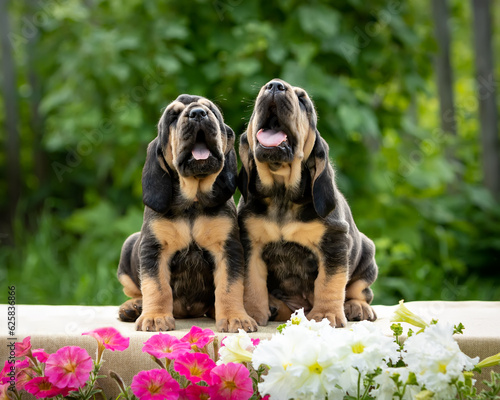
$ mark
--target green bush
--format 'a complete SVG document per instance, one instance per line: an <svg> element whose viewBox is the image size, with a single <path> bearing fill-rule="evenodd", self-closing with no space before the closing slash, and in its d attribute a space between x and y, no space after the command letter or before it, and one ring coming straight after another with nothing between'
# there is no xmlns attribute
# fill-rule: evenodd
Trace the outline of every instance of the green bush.
<svg viewBox="0 0 500 400"><path fill-rule="evenodd" d="M375 286L375 304L391 304L402 298L409 300L431 300L500 299L500 280L496 270L500 257L500 209L481 185L477 110L461 109L459 134L455 139L439 131L438 109L430 60L435 48L427 3L377 0L367 4L358 0L304 2L289 0L275 2L228 0L182 2L128 1L76 1L52 2L41 24L36 26L39 37L35 48L28 47L22 31L38 10L29 10L23 2L10 5L21 96L22 171L25 191L18 208L12 245L0 247L1 279L17 286L19 303L76 304L119 304L125 298L115 276L121 245L126 236L140 229L142 214L140 177L147 143L155 137L157 122L164 107L181 93L199 94L214 100L222 108L227 123L240 135L244 130L260 85L278 76L310 92L319 113L319 130L331 146L330 156L335 162L339 186L349 200L358 227L376 242L380 274ZM48 177L39 179L31 152L37 133L30 125L34 89L27 80L31 69L39 76L41 95L42 149L47 158ZM457 70L457 102L474 92L467 79L473 71ZM468 23L466 5L453 0L453 24L462 28ZM460 58L470 60L473 52L464 41L459 42ZM7 210L6 198L1 199L0 207ZM0 154L0 164L6 164L5 156Z"/></svg>

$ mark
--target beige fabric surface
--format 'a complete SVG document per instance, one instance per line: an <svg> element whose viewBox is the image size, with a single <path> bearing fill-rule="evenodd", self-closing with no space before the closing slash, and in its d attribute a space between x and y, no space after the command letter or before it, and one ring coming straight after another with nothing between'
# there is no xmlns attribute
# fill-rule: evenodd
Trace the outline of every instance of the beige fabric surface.
<svg viewBox="0 0 500 400"><path fill-rule="evenodd" d="M17 305L16 337L19 341L30 335L33 348L43 348L49 353L55 352L58 348L69 345L75 345L85 348L94 358L97 345L95 339L80 334L96 328L112 326L119 330L123 336L130 337L130 346L125 352L115 352L105 351L104 356L103 374L107 375L110 369L116 371L124 380L126 384L130 384L132 378L138 371L158 367L142 350L142 345L153 333L135 331L134 324L121 322L117 318L118 307L110 306L63 306ZM465 326L464 334L455 336L462 350L471 357L479 356L481 359L500 352L500 302L480 302L476 301L454 302L428 301L430 302L406 302L408 308L428 321L437 319L455 324L462 322ZM215 330L214 320L206 318L176 320L176 330L169 333L181 338L194 325ZM379 318L375 323L388 335L392 335L390 318L397 306L373 306ZM2 365L8 356L8 349L5 344L10 340L6 324L2 323L0 353L0 361ZM249 335L266 340L271 337L280 323L272 322L266 327L259 327L259 331ZM113 380L107 378L99 381L108 397L116 396L118 392ZM1 304L0 310L3 320L7 321L7 305ZM483 377L489 376L489 370L484 370ZM221 338L229 334L217 334ZM404 325L405 331L409 326Z"/></svg>

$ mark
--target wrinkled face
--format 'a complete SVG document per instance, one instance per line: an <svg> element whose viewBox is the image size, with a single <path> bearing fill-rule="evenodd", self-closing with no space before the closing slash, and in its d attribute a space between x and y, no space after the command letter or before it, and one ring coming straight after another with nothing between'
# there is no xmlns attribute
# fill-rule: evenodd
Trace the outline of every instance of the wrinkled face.
<svg viewBox="0 0 500 400"><path fill-rule="evenodd" d="M171 168L177 170L182 177L204 178L210 175L219 173L223 169L225 151L228 145L228 133L221 114L217 107L210 101L200 96L181 95L167 107L159 123L160 140L166 160Z"/></svg>
<svg viewBox="0 0 500 400"><path fill-rule="evenodd" d="M297 87L293 87L286 82L279 79L274 79L262 87L256 100L255 108L248 127L248 140L257 161L268 165L271 171L280 169L284 163L291 163L295 160L301 160L308 157L314 144L315 132L317 119L313 104L305 91Z"/></svg>

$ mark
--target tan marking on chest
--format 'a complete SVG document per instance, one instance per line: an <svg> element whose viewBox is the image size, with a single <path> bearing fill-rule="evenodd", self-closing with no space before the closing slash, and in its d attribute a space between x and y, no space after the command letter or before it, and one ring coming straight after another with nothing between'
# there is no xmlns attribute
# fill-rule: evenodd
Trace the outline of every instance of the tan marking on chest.
<svg viewBox="0 0 500 400"><path fill-rule="evenodd" d="M281 226L274 222L261 217L251 217L246 220L246 226L251 240L255 243L260 243L264 244L281 240L298 243L308 248L317 248L321 241L326 230L326 228L321 222L317 221L309 222L305 223L301 222L293 222L282 225Z"/></svg>
<svg viewBox="0 0 500 400"><path fill-rule="evenodd" d="M263 218L259 217L251 217L246 220L245 224L249 235L252 242L264 244L267 243L280 240L281 236L280 230L279 226L275 222L267 220Z"/></svg>
<svg viewBox="0 0 500 400"><path fill-rule="evenodd" d="M163 245L167 247L169 253L171 253L182 249L188 246L191 241L190 225L185 220L173 220L159 219L151 222L151 229L157 240Z"/></svg>
<svg viewBox="0 0 500 400"><path fill-rule="evenodd" d="M326 228L324 224L318 221L311 222L294 222L284 225L281 230L284 241L290 241L298 243L308 248L316 247L320 244L326 230Z"/></svg>
<svg viewBox="0 0 500 400"><path fill-rule="evenodd" d="M194 222L192 231L193 239L202 247L214 251L222 251L225 244L233 228L233 220L226 217L199 217Z"/></svg>

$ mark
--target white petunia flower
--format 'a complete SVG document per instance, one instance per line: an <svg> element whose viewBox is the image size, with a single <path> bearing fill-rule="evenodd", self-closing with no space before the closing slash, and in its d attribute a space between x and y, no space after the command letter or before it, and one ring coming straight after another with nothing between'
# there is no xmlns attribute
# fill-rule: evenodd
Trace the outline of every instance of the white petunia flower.
<svg viewBox="0 0 500 400"><path fill-rule="evenodd" d="M398 386L396 385L395 378L399 383L402 388L408 381L410 372L407 367L392 368L386 367L382 369L381 374L376 376L374 380L376 385L376 387L370 394L378 400L392 400L394 395L398 390ZM403 399L406 400L414 399L415 394L421 391L420 387L416 385L407 385L404 392Z"/></svg>
<svg viewBox="0 0 500 400"><path fill-rule="evenodd" d="M418 383L423 386L428 390L434 392L434 399L446 399L453 398L456 392L455 387L449 384L455 379L463 380L463 371L472 369L478 361L478 358L472 359L461 352L457 342L453 338L453 326L449 324L439 323L430 326L423 332L407 339L404 344L403 360L407 365L410 371L415 373Z"/></svg>
<svg viewBox="0 0 500 400"><path fill-rule="evenodd" d="M239 363L252 361L253 352L255 348L249 335L243 330L239 329L237 335L229 336L225 337L222 341L223 346L219 347L219 359L217 363L218 364L233 362Z"/></svg>

